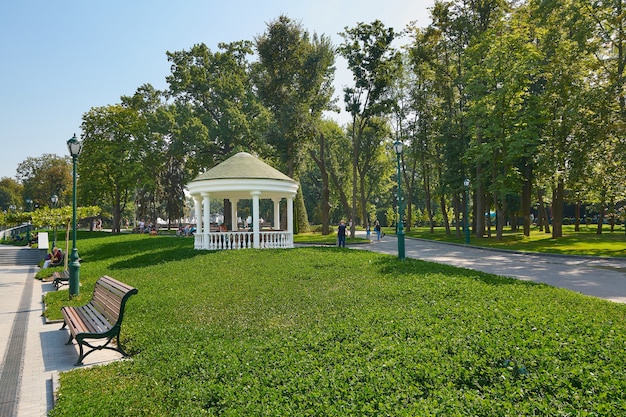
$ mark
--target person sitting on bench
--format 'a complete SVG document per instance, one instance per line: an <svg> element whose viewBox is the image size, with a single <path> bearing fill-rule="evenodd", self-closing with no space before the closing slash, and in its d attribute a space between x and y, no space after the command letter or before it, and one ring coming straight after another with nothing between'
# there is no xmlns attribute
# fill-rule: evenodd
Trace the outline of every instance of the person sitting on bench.
<svg viewBox="0 0 626 417"><path fill-rule="evenodd" d="M42 267L43 268L58 266L63 262L63 254L61 250L56 247L54 247L52 251L52 253L50 259L46 259Z"/></svg>

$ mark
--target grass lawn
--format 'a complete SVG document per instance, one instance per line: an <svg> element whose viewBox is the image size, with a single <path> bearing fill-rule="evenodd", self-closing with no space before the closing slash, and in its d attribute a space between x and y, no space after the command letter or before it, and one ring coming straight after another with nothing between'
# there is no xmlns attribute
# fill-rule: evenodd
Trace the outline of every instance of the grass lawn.
<svg viewBox="0 0 626 417"><path fill-rule="evenodd" d="M336 232L332 233L328 235L323 235L320 233L310 232L294 235L294 243L309 244L335 246L337 245L337 236ZM346 244L362 244L371 243L366 239L360 237L350 238L348 233L348 237L346 239Z"/></svg>
<svg viewBox="0 0 626 417"><path fill-rule="evenodd" d="M505 228L502 241L497 241L495 237L495 229L492 229L492 237L478 238L472 235L469 244L478 246L521 251L553 253L559 254L619 257L626 257L626 236L623 226L616 226L612 233L609 226L605 224L602 235L596 234L597 225L581 225L578 232L574 231L574 225L564 225L563 230L563 238L553 239L550 234L540 231L536 227L532 227L530 236L524 236L521 230L512 232L509 227ZM409 232L405 232L407 237L412 237L454 243L465 243L464 234L461 230L461 236L457 238L456 229L452 229L452 234L446 235L444 227L437 227L433 234L428 227L413 227ZM383 228L388 235L396 232L393 228Z"/></svg>
<svg viewBox="0 0 626 417"><path fill-rule="evenodd" d="M626 415L626 306L546 286L420 261L333 247L314 247L285 250L253 250L210 252L192 250L192 239L81 232L78 245L82 259L81 294L74 304L85 304L98 277L107 274L140 289L128 302L121 339L133 359L90 369L78 369L62 374L58 401L49 416L431 416ZM48 316L58 318L60 306L67 303L67 290L47 294Z"/></svg>

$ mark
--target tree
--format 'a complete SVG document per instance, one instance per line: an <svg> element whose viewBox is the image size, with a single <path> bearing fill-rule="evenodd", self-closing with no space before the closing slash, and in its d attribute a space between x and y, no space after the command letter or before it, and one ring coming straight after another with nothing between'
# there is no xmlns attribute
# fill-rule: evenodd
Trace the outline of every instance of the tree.
<svg viewBox="0 0 626 417"><path fill-rule="evenodd" d="M526 106L530 101L532 83L536 78L538 55L532 43L526 26L513 19L511 22L494 23L494 27L483 33L479 41L468 52L480 56L483 64L468 71L468 90L470 94L468 116L474 131L474 135L468 150L470 158L489 171L489 178L482 183L488 185L496 215L496 235L498 240L502 238L503 229L509 209L510 196L521 194L523 179L523 171L519 168L535 158L531 152L535 150L537 145L536 130L532 128L536 122Z"/></svg>
<svg viewBox="0 0 626 417"><path fill-rule="evenodd" d="M218 43L218 51L213 52L204 44L195 45L187 51L167 52L168 60L172 62L172 73L166 78L169 85L167 95L174 99L174 105L168 108L169 115L162 114L160 119L169 130L170 157L185 164L185 178L190 174L193 178L201 171L212 167L238 150L265 152L261 139L269 121L269 114L257 98L251 80L251 65L247 59L252 53L252 43L248 41L229 43Z"/></svg>
<svg viewBox="0 0 626 417"><path fill-rule="evenodd" d="M83 148L78 161L79 183L81 199L95 205L105 202L113 208L112 232L121 232L121 215L126 205L131 199L140 180L150 173L143 167L152 165L146 162L151 154L151 149L144 140L145 124L139 117L137 111L120 105L112 105L103 107L93 108L83 116L82 128L83 134Z"/></svg>
<svg viewBox="0 0 626 417"><path fill-rule="evenodd" d="M45 226L54 227L65 227L66 234L65 243L65 254L69 253L69 249L70 233L72 229L73 213L73 209L71 205L56 208L44 207L40 208L31 213L30 218L34 226L40 228ZM101 210L98 206L89 206L85 207L77 207L76 214L77 218L77 222L83 219L96 216L100 214ZM67 270L69 256L65 256L64 261L64 266Z"/></svg>
<svg viewBox="0 0 626 417"><path fill-rule="evenodd" d="M323 112L332 108L332 80L334 72L334 51L329 39L325 36L311 35L298 23L281 14L278 19L269 23L266 32L255 39L255 43L259 61L255 69L255 84L262 102L269 110L273 117L273 122L267 133L267 140L277 156L287 175L297 180L302 161L318 135L317 128ZM304 231L308 225L301 189L299 189L296 201L297 230Z"/></svg>
<svg viewBox="0 0 626 417"><path fill-rule="evenodd" d="M332 206L330 198L331 178L330 180L331 160L331 155L330 151L334 138L343 136L343 133L338 125L334 122L327 120L321 122L317 137L317 146L310 147L309 155L316 165L319 171L319 177L321 181L321 190L319 198L313 201L318 201L318 207L320 214L322 226L322 235L328 235L330 232L330 210Z"/></svg>
<svg viewBox="0 0 626 417"><path fill-rule="evenodd" d="M22 198L23 192L23 186L13 178L4 177L0 179L0 211L5 211L9 210L11 206L19 207L24 198Z"/></svg>
<svg viewBox="0 0 626 417"><path fill-rule="evenodd" d="M355 28L347 28L340 34L345 41L339 46L339 52L348 62L348 68L352 71L354 86L344 88L344 100L346 107L352 118L350 137L352 141L352 165L353 173L351 219L351 237L354 237L357 217L358 166L364 132L373 117L386 115L391 111L393 103L389 91L401 67L401 54L391 46L392 42L396 36L393 28L386 28L381 21L377 20L369 24L359 23Z"/></svg>
<svg viewBox="0 0 626 417"><path fill-rule="evenodd" d="M32 200L34 204L41 207L49 205L51 196L56 194L59 198L61 202L68 202L71 197L72 181L72 171L71 160L69 156L60 157L54 154L44 154L40 157L29 157L18 165L16 177L23 184L23 198Z"/></svg>
<svg viewBox="0 0 626 417"><path fill-rule="evenodd" d="M562 236L562 220L567 176L563 175L568 165L575 161L575 156L583 154L578 150L585 147L585 139L592 139L584 134L584 118L589 109L585 107L592 87L591 77L592 59L597 47L588 39L593 39L593 22L582 11L586 6L584 1L571 0L558 4L547 2L537 5L530 15L536 17L533 23L536 27L537 42L543 61L541 69L545 79L545 85L540 96L540 102L549 116L543 129L537 161L537 166L542 188L552 190L552 237L557 238Z"/></svg>

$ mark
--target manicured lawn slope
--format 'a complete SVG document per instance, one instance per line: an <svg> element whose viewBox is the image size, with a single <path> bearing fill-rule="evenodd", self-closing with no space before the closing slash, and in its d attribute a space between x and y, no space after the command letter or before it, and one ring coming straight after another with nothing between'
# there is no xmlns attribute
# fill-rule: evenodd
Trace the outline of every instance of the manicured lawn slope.
<svg viewBox="0 0 626 417"><path fill-rule="evenodd" d="M492 237L479 239L472 235L470 241L472 245L501 249L533 252L537 252L570 255L578 255L612 257L626 257L626 236L622 225L616 227L612 233L609 225L604 225L602 235L597 235L597 225L581 225L579 231L575 231L574 225L564 225L563 230L563 237L554 240L551 234L541 231L535 226L531 228L530 236L524 236L521 230L511 232L510 227L505 227L502 240L498 241L493 233ZM443 227L436 228L433 234L428 227L413 227L410 232L406 232L407 237L411 237L455 243L464 243L465 239L462 232L458 237L454 228L451 234L446 234ZM394 233L393 228L386 229L388 234Z"/></svg>
<svg viewBox="0 0 626 417"><path fill-rule="evenodd" d="M79 369L62 374L60 395L51 416L115 416L265 416L409 416L626 415L626 307L554 288L413 260L399 261L393 257L339 248L218 252L193 252L191 240L163 237L113 236L81 240L81 254L86 260L81 271L83 304L98 276L105 273L137 287L140 293L130 299L122 332L123 343L134 359L92 369ZM51 317L67 297L67 292L49 295Z"/></svg>

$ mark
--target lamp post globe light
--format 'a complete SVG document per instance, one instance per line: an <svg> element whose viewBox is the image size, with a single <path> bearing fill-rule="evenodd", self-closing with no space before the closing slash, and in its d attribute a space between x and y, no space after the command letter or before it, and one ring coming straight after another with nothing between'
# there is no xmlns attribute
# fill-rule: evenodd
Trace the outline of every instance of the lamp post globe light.
<svg viewBox="0 0 626 417"><path fill-rule="evenodd" d="M68 148L73 164L73 191L72 204L73 210L72 215L73 237L73 243L69 269L69 295L70 297L79 295L80 277L80 265L78 251L76 246L77 226L77 217L76 210L77 206L76 193L76 161L82 149L82 143L75 135L67 141Z"/></svg>
<svg viewBox="0 0 626 417"><path fill-rule="evenodd" d="M403 149L403 143L399 141L394 141L393 148L396 154L397 164L397 178L398 188L397 192L398 202L398 219L397 228L398 250L398 257L401 261L405 259L405 245L403 225L403 208L401 188L401 167L400 160Z"/></svg>
<svg viewBox="0 0 626 417"><path fill-rule="evenodd" d="M469 211L469 192L470 180L466 178L464 181L465 193L465 211L464 218L465 240L465 244L469 244L470 242L469 219L468 215Z"/></svg>
<svg viewBox="0 0 626 417"><path fill-rule="evenodd" d="M58 197L56 194L51 196L51 200L53 208L56 208L58 201ZM56 221L53 226L53 248L56 247Z"/></svg>

